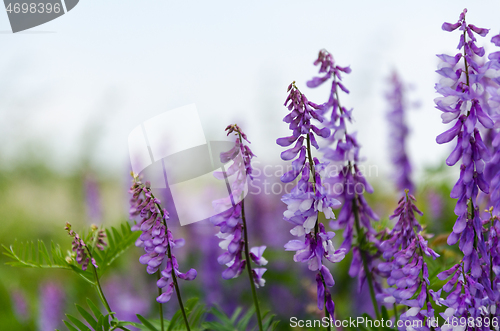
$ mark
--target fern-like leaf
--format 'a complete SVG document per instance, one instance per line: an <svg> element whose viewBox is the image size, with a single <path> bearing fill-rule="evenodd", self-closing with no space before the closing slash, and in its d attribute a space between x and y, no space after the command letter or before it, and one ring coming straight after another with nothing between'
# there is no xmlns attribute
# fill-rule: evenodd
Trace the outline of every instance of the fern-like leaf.
<svg viewBox="0 0 500 331"><path fill-rule="evenodd" d="M43 241L38 240L37 245L33 242L20 243L15 241L14 245L8 247L2 245L5 251L6 252L2 253L13 260L5 263L16 267L41 268L69 269L74 271L87 281L94 285L92 279L93 277L90 271L83 271L80 266L73 261L73 263L68 263L65 259L59 245L56 246L52 241L51 246L51 250L50 255L46 246Z"/></svg>
<svg viewBox="0 0 500 331"><path fill-rule="evenodd" d="M120 230L119 230L114 227L106 230L108 240L108 247L103 251L94 250L93 255L99 267L98 270L99 275L102 275L113 262L121 255L131 246L134 245L140 234L139 232L133 232L128 222L121 223Z"/></svg>

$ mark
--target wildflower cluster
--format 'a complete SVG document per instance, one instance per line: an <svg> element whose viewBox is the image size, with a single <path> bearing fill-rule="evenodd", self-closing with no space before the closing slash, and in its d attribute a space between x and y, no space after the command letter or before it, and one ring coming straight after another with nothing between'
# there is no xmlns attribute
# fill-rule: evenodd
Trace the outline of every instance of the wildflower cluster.
<svg viewBox="0 0 500 331"><path fill-rule="evenodd" d="M489 30L465 23L466 10L464 10L455 24L444 23L442 28L446 31L462 30L458 49L464 51L453 56L437 55L443 61L442 68L436 71L443 77L436 86L436 90L443 96L435 99L437 108L443 112L442 117L444 123L454 123L453 127L438 136L435 140L440 144L450 142L456 137L456 146L445 162L451 166L462 160L460 168L460 176L451 193L451 197L458 199L454 212L458 217L452 232L448 238L448 244L453 245L458 242L464 257L460 265L440 274L441 279L453 276L443 289L448 292L456 285L455 290L442 302L453 310L456 317L481 317L483 306L489 306L488 300L495 300L491 295L491 283L489 279L489 261L486 243L483 234L483 223L480 216L477 198L480 189L484 194L489 194L489 184L484 177L484 169L491 156L481 137L481 129L493 129L494 123L490 117L483 109L484 101L483 97L484 85L481 79L483 69L479 59L485 55L484 48L476 46L476 35L485 37ZM463 66L458 65L463 58Z"/></svg>
<svg viewBox="0 0 500 331"><path fill-rule="evenodd" d="M144 248L146 253L139 258L140 263L147 265L147 271L150 275L156 273L166 259L165 267L161 272L161 277L156 284L160 288L166 288L166 291L159 295L156 300L161 303L169 302L174 290L179 291L177 284L177 278L188 280L196 279L197 273L195 269L191 269L185 273L180 273L178 263L172 251L176 247L182 247L184 244L184 239L180 239L174 240L172 233L167 227L166 221L170 218L167 211L161 208L160 201L152 194L149 182L143 183L133 173L133 182L129 192L132 193L130 213L131 217L140 216L141 220L131 229L137 231L143 231L136 243L136 246Z"/></svg>
<svg viewBox="0 0 500 331"><path fill-rule="evenodd" d="M375 299L375 292L381 292L381 285L375 281L378 271L376 267L378 254L378 241L375 231L371 225L371 220L378 220L378 216L374 213L364 198L364 192L373 193L373 189L364 177L356 164L360 161L359 152L360 146L356 138L356 133L349 134L346 126L347 122L352 122L352 111L341 105L339 97L339 89L346 93L350 92L342 83L342 73L350 74L351 68L336 65L332 55L325 50L321 50L314 64L319 66L319 72L322 76L314 78L306 83L311 88L317 87L331 79L332 81L328 101L317 107L323 115L331 111L329 120L327 120L325 126L333 131L328 140L330 145L323 149L325 158L342 166L342 170L337 174L325 180L330 189L328 193L342 201L342 206L336 221L330 221L330 225L334 230L343 229L344 240L341 246L346 252L351 251L354 232L355 228L359 240L353 249L353 257L349 273L352 278L358 276L358 287L360 291L366 279L369 286L376 313L379 315Z"/></svg>
<svg viewBox="0 0 500 331"><path fill-rule="evenodd" d="M280 199L287 206L282 218L289 223L292 237L284 246L285 251L294 251L293 261L306 264L316 281L310 290L312 302L291 302L297 312L307 310L317 313L316 305L326 318L309 323L331 330L332 326L354 329L350 320L348 326L335 316L333 264L341 261L352 251L348 275L357 279L358 293L368 286L376 317L363 316L367 329L426 331L473 331L499 330L500 280L500 61L500 51L487 55L477 40L487 35L489 30L466 23L464 9L456 23L443 23L442 30L461 32L456 55L438 54L440 79L435 88L440 95L435 101L443 122L451 127L435 138L440 145L454 141L453 149L445 161L448 166L459 165L460 174L449 195L455 200L453 228L446 231L449 246L457 245L457 250L441 249L439 238L429 244L430 236L416 218L424 214L416 207L415 186L410 177L412 168L405 147L409 130L405 122L404 86L395 72L390 79L391 90L386 96L391 108L387 115L391 128L390 142L396 187L404 193L389 220L394 227L377 230L373 222L379 220L363 194L375 192L361 171L360 145L355 132L348 132L347 125L353 122L353 110L340 105L340 93L350 93L341 78L352 69L338 66L328 51L322 49L314 63L320 73L307 82L308 88L316 88L330 82L327 101L319 104L310 101L294 82L289 85L284 105L288 110L283 120L291 131L290 135L275 140L284 149L280 159L291 163L290 169L279 178L288 191ZM92 225L90 232L77 234L67 222L65 228L72 240L72 249L65 257L59 246L52 244L48 250L43 242L13 245L5 248L13 266L71 269L95 288L106 313L101 313L99 306L87 301L91 311L76 305L85 322L70 315L64 323L71 329L127 329L141 326L137 322L121 320L109 304L122 307L128 296L115 295L115 301L107 300L100 282L105 269L133 243L145 250L138 262L145 265L148 274L155 274L160 321L152 323L137 313L138 320L148 329L165 330L163 305L176 294L180 309L168 323L168 330L249 330L251 321L256 320L259 331L274 330L277 323L272 315L260 311L257 290L267 285L264 278L268 265L265 241L281 245L276 231L283 222L278 222L269 228L266 223L274 220L276 209L272 195L244 204L250 187L259 179L248 137L237 124L226 126L227 135L235 138L231 149L220 154L223 171L214 173L215 178L224 181L229 191L227 197L213 201L214 213L209 222L219 230L216 236L203 236L204 229L188 228L188 233L195 234L207 273L203 278L206 302L219 302L225 290L214 275L219 273L212 249L218 246L224 250L217 258L218 264L223 265L222 278L229 281L246 272L255 308L240 316L240 308L228 319L218 308L212 308L211 314L222 321L204 320L209 311L193 297L183 303L178 280L193 280L198 276L195 268L182 273L173 249L185 245L184 239L175 239L169 227L170 216L154 193L149 182L143 182L133 172L129 213L135 224L124 223L119 231L114 228L108 230ZM41 319L41 328L58 327L63 292L54 285L47 285L42 293L45 319ZM426 191L432 213L445 221L446 206L434 185ZM283 303L282 291L289 297L295 295L275 281L267 296L272 305ZM94 207L91 214L100 220L99 200L95 187L88 183L88 204ZM260 236L258 246L251 246L249 240L250 228ZM27 315L25 299L18 297L20 315ZM147 312L149 305L134 305L134 310ZM334 237L339 229L342 233L338 248ZM500 47L500 34L490 40ZM226 309L237 302L231 301L222 303ZM281 264L283 273L289 275L286 265ZM245 208L254 208L248 218ZM447 257L441 263L437 252ZM178 187L170 186L172 197ZM276 309L289 310L288 304ZM298 280L291 275L290 283ZM280 263L272 264L279 270Z"/></svg>
<svg viewBox="0 0 500 331"><path fill-rule="evenodd" d="M285 194L281 200L288 206L283 218L295 226L291 231L292 235L303 238L299 240L291 240L285 246L285 250L296 251L293 261L307 263L310 270L319 272L316 277L317 285L318 308L322 310L326 305L326 310L333 318L334 310L334 304L328 288L334 285L334 280L328 268L323 265L323 257L333 263L341 261L345 255L345 249L336 250L331 242L335 233L326 231L324 225L319 222L319 213L322 212L327 219L334 219L333 209L339 205L338 201L328 196L321 179L325 176L326 163L322 163L316 158L312 158L311 145L319 149L315 136L316 135L326 138L331 134L328 128L319 129L316 125L311 123L311 118L323 123L323 117L316 110L320 107L311 102L299 91L294 82L288 88L289 94L285 102L290 112L284 119L292 131L292 136L278 139L277 144L284 147L296 142L294 147L281 153L281 158L287 161L296 158L292 163L292 169L281 177L282 182L289 183L301 175L296 185L289 194Z"/></svg>
<svg viewBox="0 0 500 331"><path fill-rule="evenodd" d="M217 259L220 264L227 265L227 269L222 274L223 279L230 279L238 277L245 268L247 261L243 256L243 250L248 243L245 233L244 207L243 199L247 182L247 174L250 179L252 171L251 163L251 159L255 156L247 145L243 141L249 142L245 133L236 125L229 125L226 129L228 135L234 132L237 135L234 147L228 151L221 154L221 162L226 163L232 160L234 161L225 173L218 172L214 174L217 178L223 180L227 178L232 178L231 188L231 192L228 197L214 201L213 203L215 211L220 213L210 218L211 223L219 227L220 232L216 235L222 240L219 245L222 249L228 250ZM267 261L262 255L267 246L251 247L249 253L251 260L259 266L267 265ZM265 281L262 277L267 268L252 268L253 277L256 287L264 287Z"/></svg>
<svg viewBox="0 0 500 331"><path fill-rule="evenodd" d="M235 145L228 151L220 154L221 163L233 162L226 171L214 173L215 177L230 183L231 192L228 197L214 201L213 205L215 210L218 214L210 218L211 223L219 227L218 237L222 239L219 245L222 249L228 250L218 258L218 262L227 266L226 270L222 273L222 277L227 280L238 277L247 266L258 321L259 329L263 329L259 306L255 289L265 285L265 281L262 277L267 268L251 268L251 260L258 266L265 266L269 262L262 256L267 246L262 246L249 248L248 233L248 226L246 221L244 200L247 186L247 176L253 180L252 173L251 159L255 156L245 141L250 144L246 134L235 124L226 126L227 136L234 132L236 136Z"/></svg>
<svg viewBox="0 0 500 331"><path fill-rule="evenodd" d="M428 268L423 256L435 258L440 256L428 246L422 234L422 228L416 219L414 213L423 214L413 203L416 199L406 189L405 194L400 200L399 204L390 219L399 218L393 229L386 236L380 246L384 258L387 262L379 263L378 268L387 278L387 283L390 287L385 289L383 293L378 294L376 298L385 303L394 303L406 305L410 308L399 317L404 321L420 321L424 325L429 325L426 319L434 320L434 310L431 302L433 298L431 294Z"/></svg>
<svg viewBox="0 0 500 331"><path fill-rule="evenodd" d="M486 205L492 205L494 214L499 214L500 210L500 132L497 130L499 126L500 112L500 51L488 54L488 60L480 69L481 77L481 83L484 87L484 91L482 95L482 101L486 111L495 123L493 129L484 129L485 137L484 142L492 155L490 160L486 165L484 172L484 178L490 185L489 195L486 196ZM500 46L500 35L496 35L492 37L491 42L496 46Z"/></svg>
<svg viewBox="0 0 500 331"><path fill-rule="evenodd" d="M82 265L82 270L86 270L90 261L95 268L99 268L98 267L96 260L92 257L87 245L77 232L71 229L71 224L67 221L65 228L70 236L74 238L72 244L72 249L76 255L76 259L77 263ZM90 238L90 242L94 244L100 250L104 250L104 246L108 245L103 241L106 235L103 229L98 230L97 226L92 225L92 233Z"/></svg>

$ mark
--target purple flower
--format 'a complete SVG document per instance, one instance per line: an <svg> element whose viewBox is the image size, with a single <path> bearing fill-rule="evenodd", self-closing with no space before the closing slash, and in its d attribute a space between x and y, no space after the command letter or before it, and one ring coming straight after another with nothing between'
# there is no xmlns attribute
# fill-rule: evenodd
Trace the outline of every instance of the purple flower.
<svg viewBox="0 0 500 331"><path fill-rule="evenodd" d="M332 55L325 50L321 50L314 64L320 66L319 74L324 74L322 78L317 77L307 83L309 87L316 87L331 79L332 83L328 101L317 107L323 116L331 110L330 119L325 121L325 126L331 129L334 133L328 138L329 146L323 149L325 158L336 163L330 171L335 175L323 180L328 188L326 196L338 198L343 202L341 209L337 216L337 220L330 221L330 225L334 230L343 229L344 240L341 246L346 252L351 249L355 228L358 235L357 248L353 250L353 258L349 272L352 277L358 276L358 288L361 289L365 281L378 292L382 289L376 278L378 272L376 268L378 255L378 240L375 232L371 225L371 220L378 220L378 216L373 211L367 203L364 197L364 191L372 193L373 189L364 177L356 164L360 161L359 152L360 146L357 141L355 133L348 133L346 123L352 121L352 112L340 104L339 89L346 93L350 93L342 82L342 73L351 73L350 68L336 65ZM373 304L376 305L375 299L372 293ZM337 168L340 164L341 170Z"/></svg>
<svg viewBox="0 0 500 331"><path fill-rule="evenodd" d="M229 197L217 200L213 202L214 209L218 214L210 218L211 223L219 228L218 238L222 239L218 246L227 251L218 257L218 263L228 267L222 274L223 279L227 280L238 277L243 271L250 261L247 261L247 256L259 266L263 266L267 264L267 260L262 256L266 246L248 248L247 233L243 199L246 192L247 176L253 180L252 173L251 159L255 156L250 149L244 142L250 143L245 133L235 124L226 127L227 135L234 132L236 136L234 147L227 152L221 153L220 157L222 163L226 163L232 160L233 162L224 173L215 173L216 178L223 180L230 179L231 185L231 193ZM267 268L252 268L253 281L256 287L264 287L265 281L262 277ZM248 253L244 250L248 249Z"/></svg>
<svg viewBox="0 0 500 331"><path fill-rule="evenodd" d="M385 262L378 264L379 272L387 277L387 283L390 287L377 295L378 300L384 303L395 303L407 305L409 308L400 318L405 321L424 321L428 319L434 320L434 312L431 301L433 298L430 294L428 288L430 284L427 264L424 260L424 256L435 258L440 256L427 246L427 242L420 233L422 228L415 218L415 213L422 214L414 204L415 199L406 189L405 195L400 199L399 204L391 218L399 217L398 221L391 232L387 236L380 246Z"/></svg>
<svg viewBox="0 0 500 331"><path fill-rule="evenodd" d="M330 136L329 128L320 128L310 122L314 119L319 122L323 122L322 111L319 106L311 102L298 89L293 82L288 88L289 94L285 103L290 112L284 119L292 131L292 136L278 139L276 144L286 147L295 142L295 146L281 153L281 159L286 160L293 160L292 169L281 177L281 181L286 183L294 181L300 174L300 179L290 193L283 196L282 201L287 205L287 209L284 213L284 220L289 222L295 227L289 232L300 239L289 241L285 246L286 251L295 251L294 261L307 263L310 270L316 272L318 308L323 311L324 307L330 315L334 317L334 304L328 288L334 286L334 281L330 272L323 264L323 257L333 263L340 262L345 256L345 249L335 250L331 239L336 235L332 232L326 232L323 224L318 221L318 216L321 211L327 219L334 219L333 209L340 204L336 199L328 196L321 179L325 177L327 163L322 163L316 158L311 158L311 145L319 149L315 136L326 138Z"/></svg>
<svg viewBox="0 0 500 331"><path fill-rule="evenodd" d="M484 136L484 143L488 148L492 156L490 160L486 165L484 172L484 180L490 184L489 194L482 194L481 202L489 206L493 206L493 213L497 215L500 211L500 134L497 129L500 123L500 94L499 90L500 86L500 52L497 51L488 55L490 61L486 62L480 69L480 73L482 77L480 81L484 89L482 96L482 102L483 108L490 116L495 123L494 128L483 130ZM495 45L499 46L500 35L495 35L491 40Z"/></svg>
<svg viewBox="0 0 500 331"><path fill-rule="evenodd" d="M380 248L383 252L383 258L388 259L396 254L401 249L405 249L413 242L416 237L416 233L422 232L422 228L416 219L414 213L423 214L412 202L417 200L406 190L406 194L399 200L398 205L393 215L390 216L390 219L399 218L394 227L388 235L388 238L381 244Z"/></svg>
<svg viewBox="0 0 500 331"><path fill-rule="evenodd" d="M162 277L158 280L157 285L160 289L166 287L165 291L155 299L161 303L165 303L169 301L176 285L176 279L192 280L196 278L197 274L196 269L191 269L185 273L180 272L178 263L172 251L173 248L184 246L184 239L174 239L172 233L167 227L167 222L169 215L167 211L161 208L161 203L152 193L149 183L143 184L136 175L133 175L133 182L129 192L132 193L130 213L131 217L140 216L141 220L131 228L135 231L143 231L136 243L136 246L144 248L146 253L139 258L140 263L147 265L147 272L150 274L156 273L160 268L166 259L165 267L161 272Z"/></svg>
<svg viewBox="0 0 500 331"><path fill-rule="evenodd" d="M477 211L477 205L476 200L479 190L488 193L489 185L484 179L483 172L486 164L490 159L490 154L482 140L479 128L479 124L486 128L493 128L493 121L482 109L479 92L482 88L479 79L480 66L474 59L484 52L474 53L473 49L476 49L474 33L484 34L485 29L479 29L465 23L465 17L466 9L460 16L459 24L464 32L458 49L464 49L465 69L460 68L456 69L457 63L444 63L438 73L444 77L436 86L436 90L444 96L435 99L437 107L442 111L443 122L447 123L455 121L453 127L440 135L436 139L438 143L446 143L457 137L456 147L447 159L447 164L451 166L462 159L460 178L452 190L451 197L458 199L455 211L458 217L454 231L447 241L451 245L460 240L464 243L460 245L467 248L474 237L482 241L481 230L476 234L470 225L474 235L470 237L463 236L466 232L465 223L474 223L474 217L470 215L468 209ZM456 72L456 76L446 75L444 69ZM466 41L466 34L470 40ZM461 56L460 52L457 57Z"/></svg>
<svg viewBox="0 0 500 331"><path fill-rule="evenodd" d="M49 283L42 284L40 294L40 301L39 305L40 309L39 314L39 330L54 330L61 327L62 321L64 317L64 308L65 294L62 288L55 283Z"/></svg>
<svg viewBox="0 0 500 331"><path fill-rule="evenodd" d="M437 143L448 143L456 138L456 146L446 161L450 167L461 160L459 179L452 190L451 197L457 199L455 210L457 217L453 230L448 239L448 244L453 245L459 242L458 246L464 255L459 267L455 267L437 276L443 279L453 277L444 285L443 290L450 293L442 303L453 310L447 311L457 317L480 317L482 309L494 304L494 297L492 293L490 275L491 274L489 252L483 234L483 222L480 218L477 197L480 190L487 195L490 189L484 173L485 165L492 157L481 136L481 130L493 128L494 122L487 113L489 106L484 97L485 88L491 90L483 79L492 63L482 64L479 59L485 55L484 48L476 46L476 34L483 37L488 33L487 29L478 28L471 24L467 25L465 19L466 9L461 14L458 22L454 25L446 24L442 26L444 30L451 31L460 26L461 33L458 49L464 51L455 56L456 61L451 61L451 56L438 56L444 61L438 72L442 77L435 90L443 96L435 99L436 107L443 112L442 117L444 123L453 123L452 127L436 138ZM458 62L462 57L463 65Z"/></svg>
<svg viewBox="0 0 500 331"><path fill-rule="evenodd" d="M77 263L82 265L82 270L86 270L90 261L94 267L98 268L96 261L91 255L87 245L80 235L75 232L71 229L71 225L68 221L66 224L65 230L67 230L69 235L74 238L72 244L72 249L75 254L75 258ZM92 225L91 228L92 230L90 238L90 242L94 244L96 248L100 250L104 250L104 246L108 245L103 241L106 236L104 229L98 229L97 225Z"/></svg>
<svg viewBox="0 0 500 331"><path fill-rule="evenodd" d="M391 159L394 165L394 176L397 189L401 191L407 189L411 192L414 192L414 185L410 178L412 169L406 150L406 142L409 130L405 122L405 115L406 111L405 107L404 92L405 88L396 72L394 72L390 80L392 87L391 91L385 95L390 105L390 109L387 115L390 128L390 145Z"/></svg>

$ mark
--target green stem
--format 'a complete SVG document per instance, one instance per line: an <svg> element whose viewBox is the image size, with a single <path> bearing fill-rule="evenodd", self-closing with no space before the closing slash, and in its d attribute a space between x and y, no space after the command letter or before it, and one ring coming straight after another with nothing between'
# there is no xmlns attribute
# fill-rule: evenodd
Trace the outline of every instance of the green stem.
<svg viewBox="0 0 500 331"><path fill-rule="evenodd" d="M167 258L171 261L172 265L171 275L174 286L178 301L183 317L187 331L191 331L188 320L183 303L175 272L175 269L173 265L173 261L172 256L170 243L167 239ZM165 228L165 232L168 233L168 227L165 220L165 216L161 206L155 203L156 207L160 212L162 216L162 221ZM156 199L152 192L148 189L152 199Z"/></svg>
<svg viewBox="0 0 500 331"><path fill-rule="evenodd" d="M307 147L307 152L308 160L312 174L313 180L313 192L316 193L316 176L314 164L311 151L311 147L309 134L308 133L306 137ZM315 237L316 239L319 231L319 216L318 216L317 216L315 224ZM330 318L330 314L327 310L326 305L327 300L325 294L324 299L324 309L325 317ZM323 286L325 289L325 292L327 288L323 275L320 274ZM331 327L329 322L326 328L329 331L331 331ZM319 211L318 214L319 215Z"/></svg>
<svg viewBox="0 0 500 331"><path fill-rule="evenodd" d="M241 210L243 226L244 240L245 253L245 257L247 262L246 264L247 268L254 302L259 328L260 331L263 331L263 327L261 315L258 301L254 282L252 272L251 266L250 264L251 260L249 252L248 241L247 228L245 215L244 204L244 200L242 200L241 203L242 210Z"/></svg>
<svg viewBox="0 0 500 331"><path fill-rule="evenodd" d="M356 201L357 199L357 195L355 195L355 199L353 201L353 211L355 219L355 225L358 236L358 243L363 265L368 285L369 285L370 294L371 298L374 308L377 319L381 318L377 302L376 300L372 277L371 273L368 267L367 259L363 247L365 243L365 237L361 230L359 222L359 216L358 209Z"/></svg>
<svg viewBox="0 0 500 331"><path fill-rule="evenodd" d="M395 319L395 323L397 326L398 320L398 316L397 307L396 303L393 304Z"/></svg>
<svg viewBox="0 0 500 331"><path fill-rule="evenodd" d="M183 317L187 330L188 331L190 331L189 323L187 317L184 306L182 300L179 288L177 283L177 279L175 278L173 278L174 285L176 292L178 300ZM174 271L172 267L172 274L174 274Z"/></svg>
<svg viewBox="0 0 500 331"><path fill-rule="evenodd" d="M466 85L469 86L470 86L469 79L469 73L467 60L465 56L466 56L465 47L464 48L463 55L465 67L466 79ZM466 40L466 31L464 30L463 34L464 38L464 43Z"/></svg>
<svg viewBox="0 0 500 331"><path fill-rule="evenodd" d="M307 147L307 152L308 160L313 179L313 192L316 193L316 176L314 164L311 151L310 138L308 133L306 137ZM318 231L319 233L319 226L318 217L315 224L315 236L316 238Z"/></svg>
<svg viewBox="0 0 500 331"><path fill-rule="evenodd" d="M112 311L102 289L97 272L97 268L91 263L95 281L94 285L95 285L99 296L108 313L111 315L113 320L116 320L116 318L112 312ZM89 252L90 259L92 259L93 258L91 253L87 246L86 247L88 254Z"/></svg>
<svg viewBox="0 0 500 331"><path fill-rule="evenodd" d="M97 269L91 262L92 266L93 274L95 279L95 283L94 284L98 293L100 299L108 313L112 318L113 321L118 322L118 321L111 309L102 289L99 279L97 271ZM90 250L89 250L88 246L85 246L91 260L93 257ZM122 327L116 327L123 330L129 330L128 328Z"/></svg>
<svg viewBox="0 0 500 331"><path fill-rule="evenodd" d="M164 331L164 320L163 311L163 307L162 303L158 302L159 306L159 310L161 325L161 331ZM161 277L161 273L158 269L157 274L157 278L159 281ZM161 296L162 294L162 288L158 287L158 295Z"/></svg>

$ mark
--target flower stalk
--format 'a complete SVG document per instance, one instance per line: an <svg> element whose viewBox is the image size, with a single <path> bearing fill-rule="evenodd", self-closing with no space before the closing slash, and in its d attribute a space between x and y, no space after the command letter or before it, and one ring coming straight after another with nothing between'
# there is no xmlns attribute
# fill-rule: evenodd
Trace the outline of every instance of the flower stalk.
<svg viewBox="0 0 500 331"><path fill-rule="evenodd" d="M226 163L232 160L233 164L226 170L214 173L216 179L225 180L231 194L226 198L217 200L213 202L214 207L217 214L209 219L214 225L219 227L218 237L224 240L218 245L227 251L218 258L219 264L225 264L228 268L222 273L222 277L227 280L238 277L242 273L243 269L247 269L259 330L263 331L263 323L256 288L265 286L265 279L261 278L266 268L253 268L251 264L252 260L257 266L263 266L267 264L267 260L262 255L267 246L249 248L248 223L246 218L244 201L245 195L245 186L248 179L253 180L252 173L251 159L255 156L245 142L250 143L246 135L237 124L226 126L227 135L234 132L236 137L235 144L231 150L220 154L221 163ZM233 182L229 185L229 177L235 178Z"/></svg>
<svg viewBox="0 0 500 331"><path fill-rule="evenodd" d="M135 225L132 229L144 231L143 232L136 243L137 246L144 246L146 251L145 255L141 256L140 262L148 265L147 272L151 274L157 273L165 260L166 264L157 282L157 286L161 289L166 287L165 291L158 291L159 295L156 300L161 304L168 302L175 291L186 329L190 331L189 323L183 302L178 282L179 278L186 280L194 280L198 274L194 268L185 273L181 273L176 259L172 251L172 247L178 247L184 245L184 240L180 239L174 240L171 232L168 228L167 222L169 215L167 211L161 208L160 202L151 191L149 181L145 184L141 183L136 174L132 174L133 178L133 183L130 191L133 195L131 202L131 208L130 212L131 216L141 215L142 219L140 223ZM161 311L160 315L160 319L162 319L163 310L160 306Z"/></svg>

